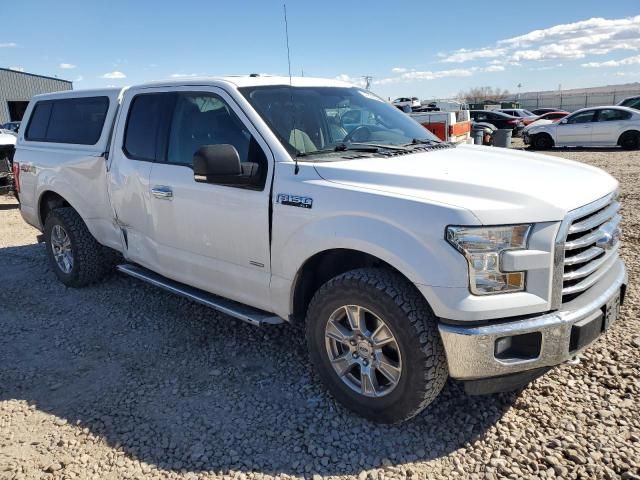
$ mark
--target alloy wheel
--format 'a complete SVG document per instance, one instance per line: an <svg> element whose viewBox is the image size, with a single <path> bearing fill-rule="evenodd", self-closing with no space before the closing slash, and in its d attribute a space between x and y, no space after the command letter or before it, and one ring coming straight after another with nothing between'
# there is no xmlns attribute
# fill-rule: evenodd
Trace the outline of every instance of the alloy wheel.
<svg viewBox="0 0 640 480"><path fill-rule="evenodd" d="M330 316L325 328L325 343L327 354L335 372L346 385L356 392L368 397L382 397L392 392L399 383L402 372L402 359L399 345L393 333L381 317L363 307L356 305L346 305L335 310Z"/></svg>
<svg viewBox="0 0 640 480"><path fill-rule="evenodd" d="M54 258L60 270L66 274L71 273L74 261L73 256L73 252L71 244L71 240L65 229L60 225L57 224L52 227L50 242Z"/></svg>

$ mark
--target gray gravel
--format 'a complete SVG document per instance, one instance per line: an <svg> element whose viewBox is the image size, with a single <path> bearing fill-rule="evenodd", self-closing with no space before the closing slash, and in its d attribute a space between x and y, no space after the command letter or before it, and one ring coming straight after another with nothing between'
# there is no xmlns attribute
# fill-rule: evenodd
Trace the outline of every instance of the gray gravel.
<svg viewBox="0 0 640 480"><path fill-rule="evenodd" d="M359 479L422 478L571 478L640 479L640 329L637 318L640 301L638 289L640 232L640 152L555 151L553 154L604 167L620 180L622 187L624 243L622 251L630 271L631 286L620 320L583 355L580 365L558 367L520 393L481 397L466 397L458 384L450 382L439 399L418 417L399 427L377 426L349 413L330 398L310 371L302 335L295 327L282 326L257 329L131 279L114 274L105 282L79 291L61 286L48 267L43 246L35 244L36 231L23 224L13 198L0 198L0 479L45 478L305 478L350 477Z"/></svg>

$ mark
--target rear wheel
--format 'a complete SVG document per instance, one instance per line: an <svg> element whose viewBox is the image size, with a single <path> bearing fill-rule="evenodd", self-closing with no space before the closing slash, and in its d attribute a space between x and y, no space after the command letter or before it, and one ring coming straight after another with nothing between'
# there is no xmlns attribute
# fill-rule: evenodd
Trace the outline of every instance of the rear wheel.
<svg viewBox="0 0 640 480"><path fill-rule="evenodd" d="M624 132L620 137L618 143L623 149L628 150L634 150L640 148L640 134L637 132Z"/></svg>
<svg viewBox="0 0 640 480"><path fill-rule="evenodd" d="M325 384L336 399L355 412L372 420L385 423L399 423L416 415L437 397L446 382L448 374L444 351L437 328L436 319L425 300L406 279L395 273L381 269L357 269L333 278L318 290L311 301L307 315L306 332L311 361Z"/></svg>
<svg viewBox="0 0 640 480"><path fill-rule="evenodd" d="M52 209L46 218L44 231L47 253L51 266L59 280L66 285L72 287L81 287L97 281L104 277L108 270L111 262L105 253L105 247L99 244L91 234L79 214L71 207Z"/></svg>
<svg viewBox="0 0 640 480"><path fill-rule="evenodd" d="M534 149L545 150L549 149L553 147L553 141L549 135L544 133L535 135L531 137L531 147Z"/></svg>

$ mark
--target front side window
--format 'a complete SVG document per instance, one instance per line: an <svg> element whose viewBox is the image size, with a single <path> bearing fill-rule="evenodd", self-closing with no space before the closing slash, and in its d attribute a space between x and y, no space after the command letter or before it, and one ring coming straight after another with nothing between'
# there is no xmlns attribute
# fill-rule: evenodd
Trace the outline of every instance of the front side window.
<svg viewBox="0 0 640 480"><path fill-rule="evenodd" d="M175 105L170 125L167 153L167 162L178 165L191 166L194 155L202 146L211 145L228 144L233 146L238 153L243 171L251 170L251 175L256 178L254 186L264 186L268 165L266 156L261 147L244 124L227 103L219 96L211 93L199 92L177 93Z"/></svg>
<svg viewBox="0 0 640 480"><path fill-rule="evenodd" d="M613 109L604 109L600 111L598 117L598 122L614 121L627 120L631 117L631 113L623 110Z"/></svg>
<svg viewBox="0 0 640 480"><path fill-rule="evenodd" d="M26 139L32 141L89 145L95 145L100 138L109 105L109 97L102 96L98 97L90 97L70 98L55 100L46 100L36 103L26 133Z"/></svg>
<svg viewBox="0 0 640 480"><path fill-rule="evenodd" d="M328 152L354 144L364 144L394 146L410 144L415 141L440 142L435 136L407 115L370 92L354 87L292 87L284 85L240 88L241 92L266 122L287 150L293 155L304 155L316 152Z"/></svg>
<svg viewBox="0 0 640 480"><path fill-rule="evenodd" d="M575 114L568 118L567 123L570 124L574 124L587 123L593 121L596 111L594 110L589 110Z"/></svg>

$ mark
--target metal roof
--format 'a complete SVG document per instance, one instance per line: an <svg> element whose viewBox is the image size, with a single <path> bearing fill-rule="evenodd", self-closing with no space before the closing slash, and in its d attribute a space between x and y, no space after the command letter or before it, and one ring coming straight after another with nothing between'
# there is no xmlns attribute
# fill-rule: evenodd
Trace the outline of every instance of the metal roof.
<svg viewBox="0 0 640 480"><path fill-rule="evenodd" d="M4 68L0 67L0 71L4 71L22 75L24 75L41 78L46 79L54 80L68 83L72 84L72 81L49 76L40 75L32 73L22 71L18 70L14 70L9 68Z"/></svg>

